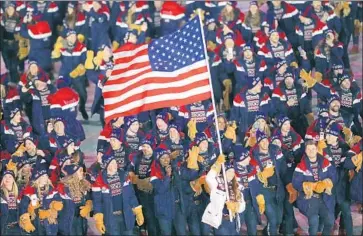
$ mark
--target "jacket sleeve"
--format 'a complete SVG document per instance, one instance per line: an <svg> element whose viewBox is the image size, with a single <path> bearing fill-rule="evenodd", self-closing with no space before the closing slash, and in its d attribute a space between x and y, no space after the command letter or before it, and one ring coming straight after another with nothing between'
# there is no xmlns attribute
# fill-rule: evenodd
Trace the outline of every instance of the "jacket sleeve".
<svg viewBox="0 0 363 236"><path fill-rule="evenodd" d="M102 191L101 190L104 184L102 178L102 173L99 173L96 180L92 185L92 197L94 214L101 213L103 213L102 209L103 207Z"/></svg>
<svg viewBox="0 0 363 236"><path fill-rule="evenodd" d="M162 194L167 192L170 187L171 178L168 176L166 176L162 179L160 179L156 177L152 177L151 176L150 181L153 186L154 190L156 194Z"/></svg>
<svg viewBox="0 0 363 236"><path fill-rule="evenodd" d="M301 162L295 169L294 173L293 174L292 180L292 184L295 189L300 192L303 192L303 186L304 178L302 169L300 168Z"/></svg>

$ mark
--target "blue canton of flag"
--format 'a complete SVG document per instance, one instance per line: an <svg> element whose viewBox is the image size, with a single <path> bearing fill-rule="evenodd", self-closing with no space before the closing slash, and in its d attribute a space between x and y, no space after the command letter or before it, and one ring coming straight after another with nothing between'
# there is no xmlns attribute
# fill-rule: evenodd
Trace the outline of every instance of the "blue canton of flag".
<svg viewBox="0 0 363 236"><path fill-rule="evenodd" d="M150 59L150 63L153 71L171 72L190 65L199 61L205 60L202 35L200 24L199 17L197 16L181 28L174 33L160 38L155 40L150 43L148 55Z"/></svg>

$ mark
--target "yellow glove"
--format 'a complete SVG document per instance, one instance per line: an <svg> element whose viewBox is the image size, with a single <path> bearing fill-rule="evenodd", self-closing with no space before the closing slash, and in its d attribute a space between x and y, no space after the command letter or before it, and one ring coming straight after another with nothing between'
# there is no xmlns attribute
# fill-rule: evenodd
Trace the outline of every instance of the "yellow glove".
<svg viewBox="0 0 363 236"><path fill-rule="evenodd" d="M132 23L129 27L129 29L134 30L134 29L138 31L138 34L140 34L141 30L141 25L133 24Z"/></svg>
<svg viewBox="0 0 363 236"><path fill-rule="evenodd" d="M291 204L296 201L298 194L297 190L293 187L292 183L288 183L290 184L286 185L286 189L289 194L289 201Z"/></svg>
<svg viewBox="0 0 363 236"><path fill-rule="evenodd" d="M229 94L231 92L232 88L232 83L231 79L225 79L223 82L223 84L225 88L225 90L229 91Z"/></svg>
<svg viewBox="0 0 363 236"><path fill-rule="evenodd" d="M224 135L226 138L231 139L234 144L236 141L236 133L235 131L237 127L235 123L235 121L232 125L228 126Z"/></svg>
<svg viewBox="0 0 363 236"><path fill-rule="evenodd" d="M6 163L6 169L10 171L14 171L12 172L16 173L17 167L15 163L10 159L8 163L7 165Z"/></svg>
<svg viewBox="0 0 363 236"><path fill-rule="evenodd" d="M30 218L31 220L35 220L36 217L35 210L39 208L40 206L39 202L37 201L36 205L34 206L30 203L28 206L28 210L27 208L29 215L30 213Z"/></svg>
<svg viewBox="0 0 363 236"><path fill-rule="evenodd" d="M188 128L188 135L191 140L194 140L195 137L197 132L196 125L196 120L197 119L193 118L188 122L187 126Z"/></svg>
<svg viewBox="0 0 363 236"><path fill-rule="evenodd" d="M76 78L79 76L77 68L76 68L71 72L69 73L71 74L69 74L71 78L75 79Z"/></svg>
<svg viewBox="0 0 363 236"><path fill-rule="evenodd" d="M42 220L48 219L50 216L50 210L41 210L43 209L39 210L38 215L39 215L39 219Z"/></svg>
<svg viewBox="0 0 363 236"><path fill-rule="evenodd" d="M52 209L58 211L62 210L63 208L63 203L60 201L52 201L50 205L50 209Z"/></svg>
<svg viewBox="0 0 363 236"><path fill-rule="evenodd" d="M361 168L362 164L362 152L360 152L360 153L352 157L352 161L353 163L356 167L356 172L359 172Z"/></svg>
<svg viewBox="0 0 363 236"><path fill-rule="evenodd" d="M96 225L97 230L102 234L105 234L106 230L103 219L103 215L102 213L98 213L94 215L94 217Z"/></svg>
<svg viewBox="0 0 363 236"><path fill-rule="evenodd" d="M256 145L257 141L255 136L250 136L247 141L245 145L245 147L254 147Z"/></svg>
<svg viewBox="0 0 363 236"><path fill-rule="evenodd" d="M317 81L311 76L311 72L309 73L306 72L305 69L302 69L300 72L300 77L305 80L304 86L308 87L306 88L311 88L315 85Z"/></svg>
<svg viewBox="0 0 363 236"><path fill-rule="evenodd" d="M96 56L93 60L93 62L97 67L101 65L103 59L104 53L103 51L98 51Z"/></svg>
<svg viewBox="0 0 363 236"><path fill-rule="evenodd" d="M226 204L228 210L232 213L232 214L233 219L236 215L238 211L239 207L239 202L229 201L227 201Z"/></svg>
<svg viewBox="0 0 363 236"><path fill-rule="evenodd" d="M94 52L92 50L88 50L87 53L87 57L85 63L85 68L89 70L93 70L94 68L93 60L94 58Z"/></svg>
<svg viewBox="0 0 363 236"><path fill-rule="evenodd" d="M21 144L17 149L11 156L21 157L23 156L25 151L26 151L26 149L24 145L25 144Z"/></svg>
<svg viewBox="0 0 363 236"><path fill-rule="evenodd" d="M84 66L82 65L84 64L79 64L76 69L77 69L78 74L79 76L83 76L85 74L86 70Z"/></svg>
<svg viewBox="0 0 363 236"><path fill-rule="evenodd" d="M28 56L29 52L29 40L21 37L22 36L19 36L18 47L19 45L19 50L17 55L19 59L19 60L23 60L24 59Z"/></svg>
<svg viewBox="0 0 363 236"><path fill-rule="evenodd" d="M344 2L343 5L343 16L346 17L350 14L351 10L348 2Z"/></svg>
<svg viewBox="0 0 363 236"><path fill-rule="evenodd" d="M261 194L260 194L256 196L257 203L259 208L259 213L262 214L265 212L265 200L263 195Z"/></svg>
<svg viewBox="0 0 363 236"><path fill-rule="evenodd" d="M315 72L314 76L316 80L316 81L320 83L322 81L323 77L322 73L318 72Z"/></svg>
<svg viewBox="0 0 363 236"><path fill-rule="evenodd" d="M153 187L151 183L150 182L150 178L145 178L143 179L138 179L137 183L137 187L139 190L146 191L152 191Z"/></svg>
<svg viewBox="0 0 363 236"><path fill-rule="evenodd" d="M136 173L133 172L129 172L129 176L132 183L133 184L137 184L138 180L139 180L138 176L134 174Z"/></svg>
<svg viewBox="0 0 363 236"><path fill-rule="evenodd" d="M264 184L264 186L265 188L268 184L268 178L269 178L274 175L274 166L270 166L272 167L268 167L264 168L264 170L257 173L257 176L260 182Z"/></svg>
<svg viewBox="0 0 363 236"><path fill-rule="evenodd" d="M224 164L226 160L225 161L225 156L222 154L220 154L217 159L215 163L212 165L211 170L213 170L217 173L220 173L222 166L222 164Z"/></svg>
<svg viewBox="0 0 363 236"><path fill-rule="evenodd" d="M61 52L60 51L63 47L63 38L59 36L55 44L54 45L54 49L51 54L51 58L53 59L58 58L61 56Z"/></svg>
<svg viewBox="0 0 363 236"><path fill-rule="evenodd" d="M205 191L209 194L211 193L211 191L207 182L206 181L206 175L204 175L200 177L199 180L199 181L202 186L204 186Z"/></svg>
<svg viewBox="0 0 363 236"><path fill-rule="evenodd" d="M298 68L298 66L297 62L291 62L290 66L297 68Z"/></svg>
<svg viewBox="0 0 363 236"><path fill-rule="evenodd" d="M226 111L230 110L230 93L226 90L224 90L223 93L223 102L224 108Z"/></svg>
<svg viewBox="0 0 363 236"><path fill-rule="evenodd" d="M313 190L315 187L316 183L312 182L303 182L303 190L305 194L305 198L308 199L310 199L311 198L313 194Z"/></svg>
<svg viewBox="0 0 363 236"><path fill-rule="evenodd" d="M113 41L112 44L112 51L116 51L114 50L118 49L119 45L120 45L117 41Z"/></svg>
<svg viewBox="0 0 363 236"><path fill-rule="evenodd" d="M353 136L352 132L349 128L345 127L343 129L343 133L345 137L345 141L349 143L349 142Z"/></svg>
<svg viewBox="0 0 363 236"><path fill-rule="evenodd" d="M81 34L79 34L78 33L77 38L80 43L83 43L85 40L85 36Z"/></svg>
<svg viewBox="0 0 363 236"><path fill-rule="evenodd" d="M187 167L190 169L198 170L199 168L197 161L199 154L199 148L197 146L193 146L191 150L189 150L189 156L187 162Z"/></svg>
<svg viewBox="0 0 363 236"><path fill-rule="evenodd" d="M191 181L190 180L190 185L192 189L195 193L194 196L199 196L202 192L202 185L200 181L199 180L201 178L196 179L198 180Z"/></svg>
<svg viewBox="0 0 363 236"><path fill-rule="evenodd" d="M20 219L19 226L23 229L28 233L30 233L34 231L35 231L35 227L34 226L31 222L29 213L24 213L24 214L20 216Z"/></svg>
<svg viewBox="0 0 363 236"><path fill-rule="evenodd" d="M332 183L331 179L327 178L323 180L323 181L325 185L325 193L329 195L333 194L332 193L332 191L331 193L333 187L333 183Z"/></svg>
<svg viewBox="0 0 363 236"><path fill-rule="evenodd" d="M91 212L93 207L92 200L87 200L85 204L85 205L80 207L80 213L81 217L85 218L90 216L90 212Z"/></svg>
<svg viewBox="0 0 363 236"><path fill-rule="evenodd" d="M324 192L326 188L326 186L324 182L325 181L320 181L316 182L316 183L313 189L313 191L315 191L316 193L320 193L319 194Z"/></svg>
<svg viewBox="0 0 363 236"><path fill-rule="evenodd" d="M212 50L210 51L214 51L216 48L216 44L212 41L209 40L207 43L207 49Z"/></svg>
<svg viewBox="0 0 363 236"><path fill-rule="evenodd" d="M327 145L324 139L323 140L319 140L317 147L318 151L317 152L321 155L323 155L323 151L327 146Z"/></svg>
<svg viewBox="0 0 363 236"><path fill-rule="evenodd" d="M138 226L139 226L143 225L144 221L144 217L142 211L142 207L141 205L137 207L132 209L133 212L136 217L136 219Z"/></svg>

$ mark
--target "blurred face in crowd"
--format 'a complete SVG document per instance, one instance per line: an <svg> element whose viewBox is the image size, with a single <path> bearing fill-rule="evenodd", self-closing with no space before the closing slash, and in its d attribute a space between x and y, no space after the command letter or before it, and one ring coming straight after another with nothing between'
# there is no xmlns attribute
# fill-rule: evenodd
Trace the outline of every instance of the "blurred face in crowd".
<svg viewBox="0 0 363 236"><path fill-rule="evenodd" d="M67 146L67 151L68 155L72 155L75 151L75 146L73 142Z"/></svg>
<svg viewBox="0 0 363 236"><path fill-rule="evenodd" d="M102 152L98 152L97 155L97 162L101 164L102 164L102 159L103 153Z"/></svg>
<svg viewBox="0 0 363 236"><path fill-rule="evenodd" d="M107 167L107 174L112 175L116 174L117 170L117 164L116 160L112 160Z"/></svg>
<svg viewBox="0 0 363 236"><path fill-rule="evenodd" d="M164 120L159 118L159 119L156 120L157 128L161 131L166 131L168 126L165 122Z"/></svg>
<svg viewBox="0 0 363 236"><path fill-rule="evenodd" d="M244 54L244 58L247 59L251 59L253 55L253 54L251 50L246 50L242 53Z"/></svg>
<svg viewBox="0 0 363 236"><path fill-rule="evenodd" d="M273 6L276 7L280 7L281 5L281 1L272 1Z"/></svg>
<svg viewBox="0 0 363 236"><path fill-rule="evenodd" d="M199 153L204 153L208 151L208 141L206 140L204 140L198 145L199 149Z"/></svg>
<svg viewBox="0 0 363 236"><path fill-rule="evenodd" d="M128 38L128 42L133 43L131 44L136 44L137 42L137 37L134 33L130 33Z"/></svg>
<svg viewBox="0 0 363 236"><path fill-rule="evenodd" d="M74 11L74 8L70 7L67 8L67 12L70 16Z"/></svg>
<svg viewBox="0 0 363 236"><path fill-rule="evenodd" d="M166 167L170 165L170 156L167 154L165 154L161 156L159 162L160 160L160 163L162 167Z"/></svg>
<svg viewBox="0 0 363 236"><path fill-rule="evenodd" d="M143 144L141 147L141 149L144 155L145 156L149 157L150 156L153 154L153 151L150 145L146 144Z"/></svg>
<svg viewBox="0 0 363 236"><path fill-rule="evenodd" d="M12 190L13 185L14 181L14 179L12 175L8 174L7 173L4 177L3 175L2 185L3 185L7 188L5 189Z"/></svg>
<svg viewBox="0 0 363 236"><path fill-rule="evenodd" d="M35 84L36 89L40 91L44 90L47 86L48 85L44 82L39 80L35 80L34 84Z"/></svg>
<svg viewBox="0 0 363 236"><path fill-rule="evenodd" d="M251 158L249 155L248 157L243 160L244 161L237 162L237 165L245 167L245 166L249 165L249 163L251 159Z"/></svg>
<svg viewBox="0 0 363 236"><path fill-rule="evenodd" d="M35 155L36 151L36 146L32 141L27 139L25 142L25 146L27 153L32 156Z"/></svg>
<svg viewBox="0 0 363 236"><path fill-rule="evenodd" d="M44 174L45 175L40 176L38 180L38 183L39 187L43 187L47 185L49 181L49 179L48 175Z"/></svg>
<svg viewBox="0 0 363 236"><path fill-rule="evenodd" d="M48 122L47 125L47 132L50 133L53 131L54 127L52 122Z"/></svg>
<svg viewBox="0 0 363 236"><path fill-rule="evenodd" d="M96 12L101 8L101 4L97 1L93 1L93 7Z"/></svg>
<svg viewBox="0 0 363 236"><path fill-rule="evenodd" d="M321 1L314 1L313 0L312 5L314 9L314 10L319 12L321 8L322 4Z"/></svg>
<svg viewBox="0 0 363 236"><path fill-rule="evenodd" d="M339 101L338 100L334 100L330 105L330 110L334 112L338 112L340 108L340 104L341 105Z"/></svg>
<svg viewBox="0 0 363 236"><path fill-rule="evenodd" d="M104 53L104 58L108 58L107 59L111 57L112 56L112 52L111 48L110 48L106 46L103 51Z"/></svg>
<svg viewBox="0 0 363 236"><path fill-rule="evenodd" d="M335 76L336 74L336 76L343 73L343 69L335 69L333 70L334 74Z"/></svg>
<svg viewBox="0 0 363 236"><path fill-rule="evenodd" d="M64 131L65 127L63 122L61 121L57 121L56 123L55 121L54 128L54 129L57 135L64 135Z"/></svg>
<svg viewBox="0 0 363 236"><path fill-rule="evenodd" d="M330 134L326 134L326 140L328 145L335 145L337 143L338 139L338 137Z"/></svg>
<svg viewBox="0 0 363 236"><path fill-rule="evenodd" d="M219 130L225 130L226 126L226 122L224 118L223 117L219 117L217 118Z"/></svg>
<svg viewBox="0 0 363 236"><path fill-rule="evenodd" d="M258 7L255 5L251 5L249 8L250 11L252 15L255 15L258 11Z"/></svg>
<svg viewBox="0 0 363 236"><path fill-rule="evenodd" d="M290 121L285 121L281 127L281 131L285 133L289 132L291 127Z"/></svg>
<svg viewBox="0 0 363 236"><path fill-rule="evenodd" d="M276 138L276 139L273 140L272 143L277 146L281 148L282 144L280 140Z"/></svg>
<svg viewBox="0 0 363 236"><path fill-rule="evenodd" d="M294 85L294 79L292 77L289 77L285 78L285 84L288 89L291 89Z"/></svg>
<svg viewBox="0 0 363 236"><path fill-rule="evenodd" d="M176 128L171 128L169 131L169 135L170 139L174 142L179 140L180 138L180 136L178 130L174 129Z"/></svg>
<svg viewBox="0 0 363 236"><path fill-rule="evenodd" d="M333 42L333 41L335 38L334 34L332 33L328 33L326 36L326 41L329 42Z"/></svg>
<svg viewBox="0 0 363 236"><path fill-rule="evenodd" d="M349 79L346 79L341 83L341 87L344 89L349 89L351 87L351 83Z"/></svg>
<svg viewBox="0 0 363 236"><path fill-rule="evenodd" d="M25 175L30 175L31 171L31 169L32 169L30 164L25 164L21 169L21 170L24 176Z"/></svg>
<svg viewBox="0 0 363 236"><path fill-rule="evenodd" d="M120 118L115 118L117 119L112 125L115 127L120 128L122 124L123 126L124 122L124 117L118 117Z"/></svg>
<svg viewBox="0 0 363 236"><path fill-rule="evenodd" d="M256 123L256 127L261 131L263 131L265 128L267 124L265 119L259 119L254 123Z"/></svg>
<svg viewBox="0 0 363 236"><path fill-rule="evenodd" d="M81 180L85 177L84 176L83 168L79 168L76 173L77 176L79 180Z"/></svg>
<svg viewBox="0 0 363 236"><path fill-rule="evenodd" d="M117 150L121 148L121 142L116 138L111 138L110 141L111 146L113 150Z"/></svg>
<svg viewBox="0 0 363 236"><path fill-rule="evenodd" d="M283 64L278 70L279 75L280 74L284 74L286 72L287 68L287 64Z"/></svg>
<svg viewBox="0 0 363 236"><path fill-rule="evenodd" d="M21 121L21 113L19 110L12 119L13 122L16 123L20 123Z"/></svg>
<svg viewBox="0 0 363 236"><path fill-rule="evenodd" d="M270 36L269 38L271 43L276 43L274 44L278 43L279 39L279 35L278 32L273 32Z"/></svg>
<svg viewBox="0 0 363 236"><path fill-rule="evenodd" d="M13 16L15 12L15 8L13 6L9 6L6 8L6 12L9 17L12 17Z"/></svg>
<svg viewBox="0 0 363 236"><path fill-rule="evenodd" d="M229 169L226 171L226 176L227 182L233 181L232 180L235 176L235 172L233 168Z"/></svg>
<svg viewBox="0 0 363 236"><path fill-rule="evenodd" d="M252 90L254 93L260 93L263 86L262 85L261 81L260 80Z"/></svg>
<svg viewBox="0 0 363 236"><path fill-rule="evenodd" d="M308 144L310 145L306 145L305 152L309 159L314 161L315 157L316 159L317 153L317 148L315 144Z"/></svg>
<svg viewBox="0 0 363 236"><path fill-rule="evenodd" d="M230 39L226 39L225 44L226 48L233 48L234 46L234 40L229 38Z"/></svg>
<svg viewBox="0 0 363 236"><path fill-rule="evenodd" d="M35 64L31 64L29 68L29 71L31 75L36 76L38 73L38 66Z"/></svg>
<svg viewBox="0 0 363 236"><path fill-rule="evenodd" d="M131 132L136 133L138 132L140 126L138 121L134 122L133 122L129 129L130 129Z"/></svg>
<svg viewBox="0 0 363 236"><path fill-rule="evenodd" d="M215 30L216 26L216 24L217 23L213 22L209 24L208 25L208 30L211 31Z"/></svg>
<svg viewBox="0 0 363 236"><path fill-rule="evenodd" d="M154 1L154 5L157 10L160 10L162 6L163 2L164 1Z"/></svg>
<svg viewBox="0 0 363 236"><path fill-rule="evenodd" d="M71 46L75 45L77 38L76 34L70 34L70 35L66 37L67 43L67 44Z"/></svg>
<svg viewBox="0 0 363 236"><path fill-rule="evenodd" d="M259 145L260 150L263 151L267 151L269 147L269 142L267 138L266 138L262 140L261 140L258 145Z"/></svg>

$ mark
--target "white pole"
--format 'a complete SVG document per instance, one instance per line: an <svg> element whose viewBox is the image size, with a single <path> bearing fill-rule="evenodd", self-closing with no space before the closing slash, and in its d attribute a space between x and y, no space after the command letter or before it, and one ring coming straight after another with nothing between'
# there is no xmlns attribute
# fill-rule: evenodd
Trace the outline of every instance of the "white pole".
<svg viewBox="0 0 363 236"><path fill-rule="evenodd" d="M223 152L221 140L219 130L218 122L217 118L218 118L216 109L216 105L214 97L213 87L212 86L212 82L209 65L208 56L206 47L205 42L204 29L202 20L201 16L201 9L198 9L198 13L201 30L203 45L204 52L208 71L208 75L210 88L212 101L213 105L215 123L217 131L217 136L220 153L223 154ZM222 165L222 174L224 179L226 195L227 201L229 201L229 196L228 185L226 175L224 162ZM229 211L229 216L231 223L232 221L232 215L230 209Z"/></svg>

